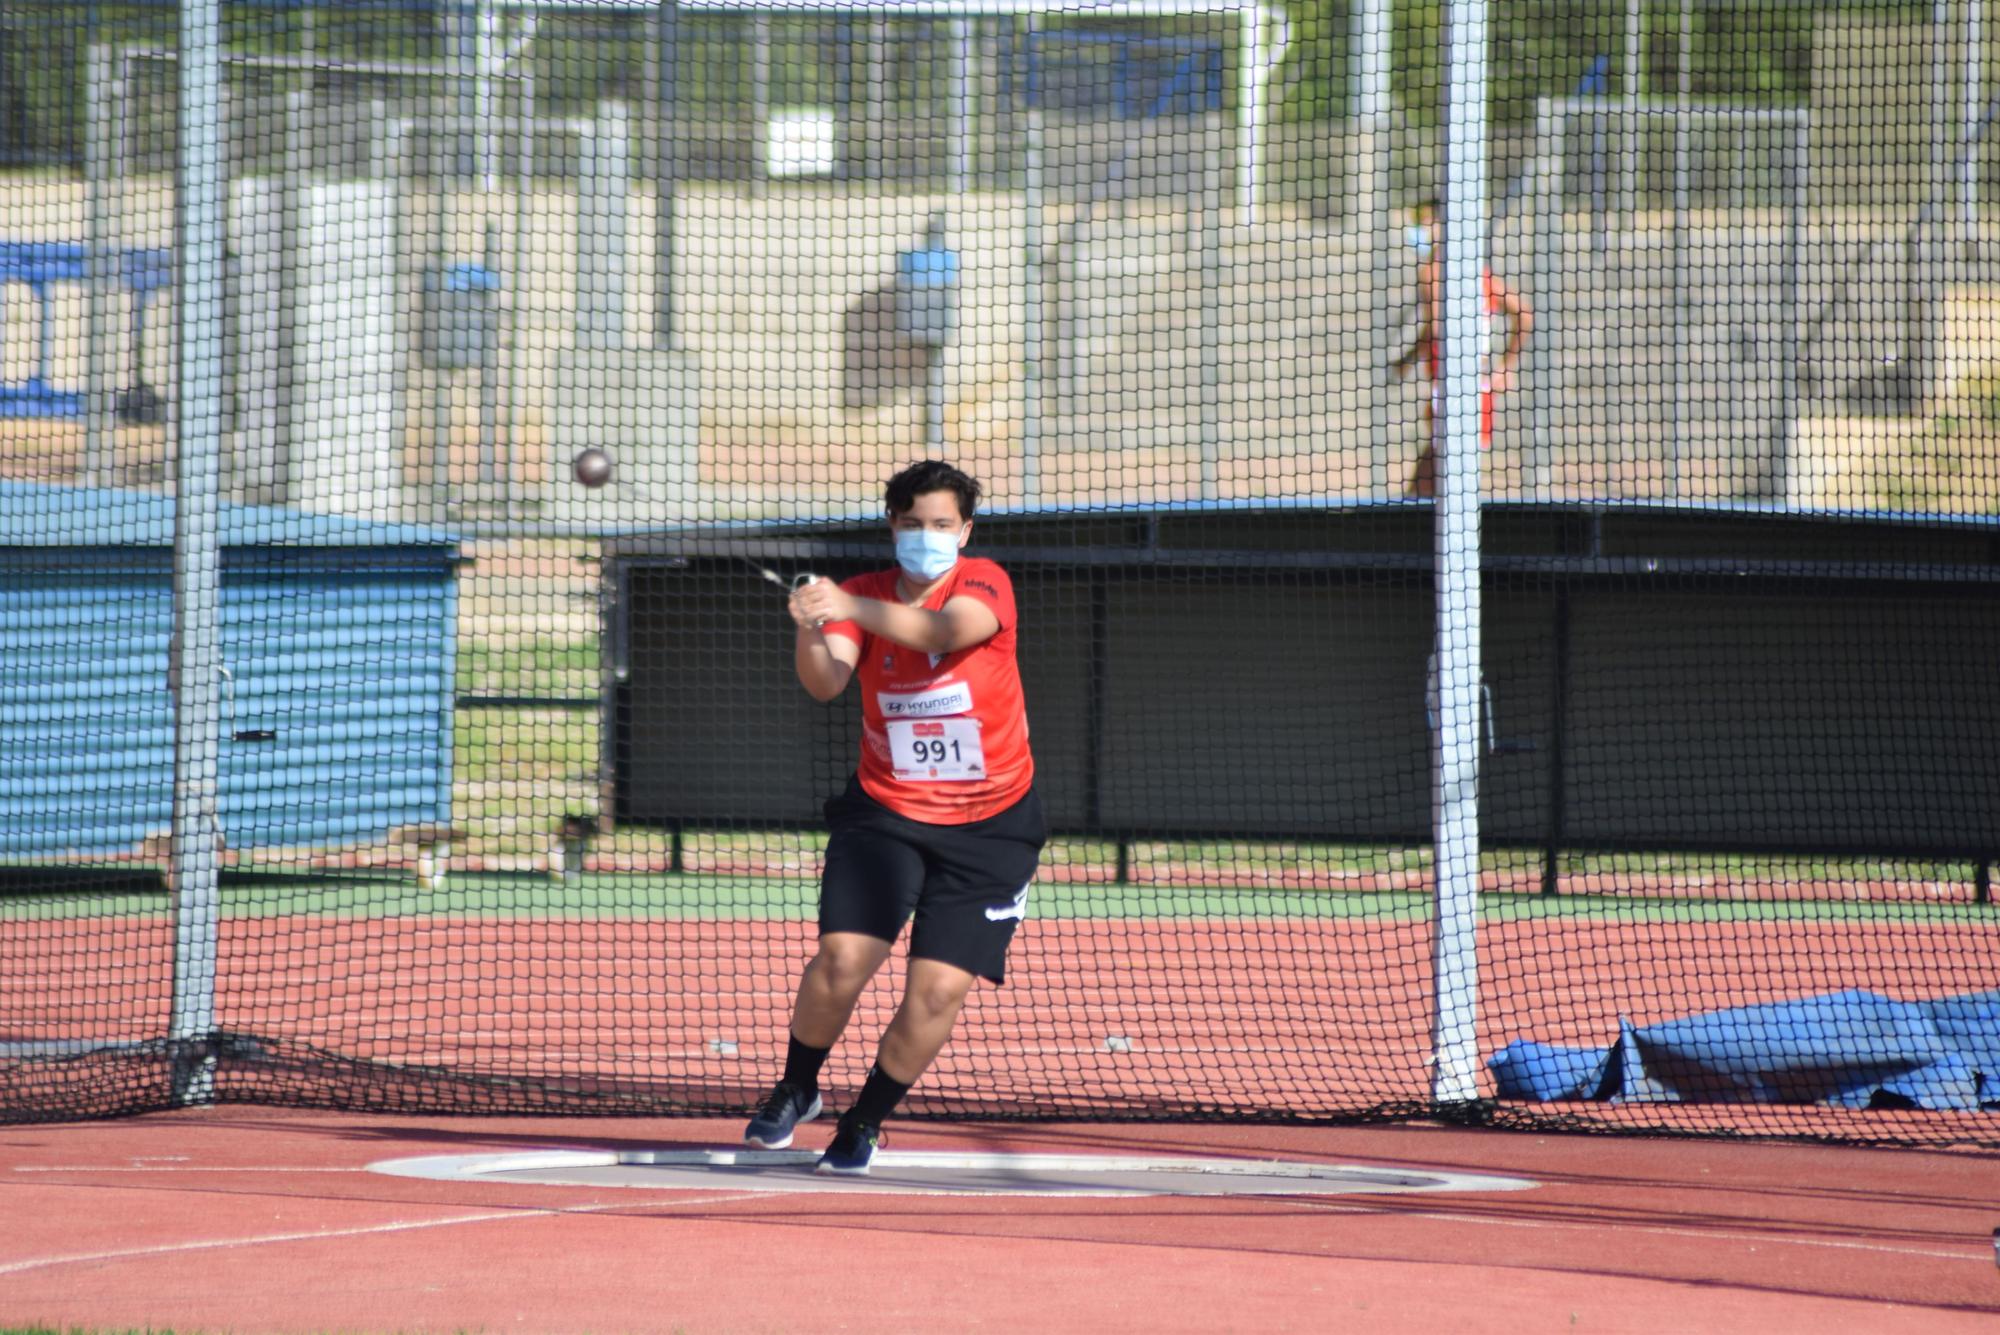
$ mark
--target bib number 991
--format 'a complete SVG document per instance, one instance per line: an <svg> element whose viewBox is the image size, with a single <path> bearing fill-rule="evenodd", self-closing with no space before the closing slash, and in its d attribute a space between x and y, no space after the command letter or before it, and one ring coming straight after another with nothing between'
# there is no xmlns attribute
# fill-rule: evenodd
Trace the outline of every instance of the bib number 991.
<svg viewBox="0 0 2000 1335"><path fill-rule="evenodd" d="M920 739L915 740L913 744L914 757L920 765L936 765L960 761L961 749L959 741L944 739Z"/></svg>
<svg viewBox="0 0 2000 1335"><path fill-rule="evenodd" d="M975 720L964 716L930 720L898 720L887 723L893 769L900 780L915 782L979 780L986 776L979 726Z"/></svg>

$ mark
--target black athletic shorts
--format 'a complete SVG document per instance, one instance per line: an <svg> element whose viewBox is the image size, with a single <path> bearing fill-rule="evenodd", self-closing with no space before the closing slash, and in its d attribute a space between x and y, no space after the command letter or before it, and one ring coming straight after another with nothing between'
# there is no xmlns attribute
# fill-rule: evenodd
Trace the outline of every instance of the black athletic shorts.
<svg viewBox="0 0 2000 1335"><path fill-rule="evenodd" d="M852 777L845 791L824 805L830 833L823 871L819 915L819 932L854 932L893 942L914 914L910 955L953 965L998 984L1003 982L1006 950L1026 911L1028 890L1047 836L1042 806L1033 788L1013 806L982 820L956 826L911 820L878 803Z"/></svg>

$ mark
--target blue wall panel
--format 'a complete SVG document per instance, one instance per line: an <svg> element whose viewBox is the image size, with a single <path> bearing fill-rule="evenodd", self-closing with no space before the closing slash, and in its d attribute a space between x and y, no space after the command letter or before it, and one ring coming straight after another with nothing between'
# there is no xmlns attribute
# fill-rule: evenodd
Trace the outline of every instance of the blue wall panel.
<svg viewBox="0 0 2000 1335"><path fill-rule="evenodd" d="M100 855L128 849L171 826L171 706L166 689L172 605L167 577L116 571L93 577L72 569L42 573L12 568L0 588L0 856L9 860Z"/></svg>
<svg viewBox="0 0 2000 1335"><path fill-rule="evenodd" d="M233 678L224 698L225 734L221 780L225 836L235 848L367 843L400 826L449 822L454 599L449 566L439 558L431 566L360 573L224 573L223 652Z"/></svg>
<svg viewBox="0 0 2000 1335"><path fill-rule="evenodd" d="M447 539L394 528L383 546L366 546L366 527L340 520L321 532L308 515L286 534L309 544L226 547L221 600L225 683L220 798L225 839L234 850L368 844L399 827L449 822L456 607L455 546ZM139 545L92 548L45 540L10 546L0 524L0 860L17 863L124 855L171 827L172 733L168 673L172 612L169 552Z"/></svg>

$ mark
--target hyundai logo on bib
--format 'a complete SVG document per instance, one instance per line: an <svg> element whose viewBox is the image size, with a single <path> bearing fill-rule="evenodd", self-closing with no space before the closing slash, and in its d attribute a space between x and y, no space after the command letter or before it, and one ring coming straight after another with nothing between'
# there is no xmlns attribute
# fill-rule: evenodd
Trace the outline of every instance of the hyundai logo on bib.
<svg viewBox="0 0 2000 1335"><path fill-rule="evenodd" d="M973 707L973 698L968 683L956 683L924 691L905 693L877 692L878 704L885 719L912 718L930 718L969 713Z"/></svg>

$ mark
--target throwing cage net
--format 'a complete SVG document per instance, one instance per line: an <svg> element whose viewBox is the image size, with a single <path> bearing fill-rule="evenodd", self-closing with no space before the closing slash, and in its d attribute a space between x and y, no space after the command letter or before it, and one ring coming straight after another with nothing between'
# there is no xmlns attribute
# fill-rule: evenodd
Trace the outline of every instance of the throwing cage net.
<svg viewBox="0 0 2000 1335"><path fill-rule="evenodd" d="M981 986L905 1107L911 1115L1333 1119L1456 1117L1527 1126L2000 1144L2000 951L1989 887L2000 835L2000 274L1988 206L1991 35L1959 8L1943 23L1807 4L1509 10L1365 0L1343 9L1222 0L978 3L152 5L21 0L0 32L0 1120L73 1119L222 1100L447 1112L735 1113L777 1078L797 976L813 952L825 816L863 744L856 690L822 706L799 689L784 599L759 572L845 577L893 564L881 488L906 463L948 458L986 487L970 548L1009 573L1047 845L1002 987ZM826 1067L832 1100L858 1087L903 984L900 944Z"/></svg>

